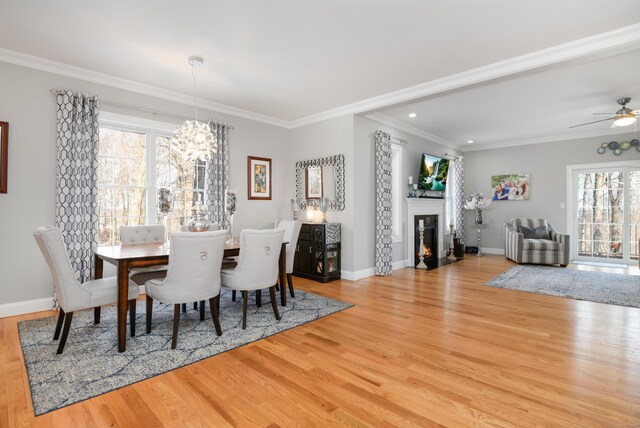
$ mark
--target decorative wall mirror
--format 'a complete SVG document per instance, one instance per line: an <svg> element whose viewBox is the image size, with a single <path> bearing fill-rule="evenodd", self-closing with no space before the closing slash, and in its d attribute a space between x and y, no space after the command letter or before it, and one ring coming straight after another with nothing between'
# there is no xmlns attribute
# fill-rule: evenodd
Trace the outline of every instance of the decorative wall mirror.
<svg viewBox="0 0 640 428"><path fill-rule="evenodd" d="M296 162L296 199L301 210L305 210L307 206L317 204L320 196L321 195L329 201L328 210L344 210L344 155L338 155ZM319 184L320 188L314 187ZM306 195L310 195L308 200Z"/></svg>
<svg viewBox="0 0 640 428"><path fill-rule="evenodd" d="M8 137L9 123L0 121L0 193L7 193L7 177L8 155Z"/></svg>

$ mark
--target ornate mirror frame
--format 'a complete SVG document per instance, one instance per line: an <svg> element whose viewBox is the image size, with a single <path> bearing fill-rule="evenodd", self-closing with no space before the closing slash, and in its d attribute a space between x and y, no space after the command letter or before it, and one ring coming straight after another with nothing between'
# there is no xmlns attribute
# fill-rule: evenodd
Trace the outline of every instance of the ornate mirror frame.
<svg viewBox="0 0 640 428"><path fill-rule="evenodd" d="M308 167L315 167L332 166L335 171L335 199L329 201L329 210L338 211L344 210L345 203L344 164L344 155L340 154L338 155L296 162L296 199L301 210L305 210L308 204L312 205L317 199L307 201L305 198L306 192L306 171Z"/></svg>

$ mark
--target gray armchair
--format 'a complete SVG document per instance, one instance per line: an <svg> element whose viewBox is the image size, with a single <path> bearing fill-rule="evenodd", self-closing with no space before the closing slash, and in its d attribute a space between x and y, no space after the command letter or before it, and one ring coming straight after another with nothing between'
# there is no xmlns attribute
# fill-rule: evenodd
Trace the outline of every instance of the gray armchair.
<svg viewBox="0 0 640 428"><path fill-rule="evenodd" d="M561 234L545 219L537 219L515 218L505 225L505 257L518 263L558 265L566 266L569 262L570 256L570 235Z"/></svg>

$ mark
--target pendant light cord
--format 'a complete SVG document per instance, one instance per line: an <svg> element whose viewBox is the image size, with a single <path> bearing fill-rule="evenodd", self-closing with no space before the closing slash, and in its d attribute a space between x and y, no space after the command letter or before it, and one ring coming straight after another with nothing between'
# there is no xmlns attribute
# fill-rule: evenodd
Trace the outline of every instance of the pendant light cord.
<svg viewBox="0 0 640 428"><path fill-rule="evenodd" d="M191 64L191 69L193 81L194 92L193 99L195 116L195 120L198 121L197 96L196 98L197 90L196 81L195 68L194 64Z"/></svg>

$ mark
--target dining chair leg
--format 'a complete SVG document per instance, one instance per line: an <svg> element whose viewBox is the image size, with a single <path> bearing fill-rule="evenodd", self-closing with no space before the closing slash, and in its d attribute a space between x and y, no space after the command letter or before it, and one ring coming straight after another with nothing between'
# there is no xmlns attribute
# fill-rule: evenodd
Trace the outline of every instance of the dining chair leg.
<svg viewBox="0 0 640 428"><path fill-rule="evenodd" d="M236 291L234 290L232 290L232 301L234 301L235 303L236 299Z"/></svg>
<svg viewBox="0 0 640 428"><path fill-rule="evenodd" d="M131 337L135 337L136 311L136 299L133 299L129 301L130 329L130 333Z"/></svg>
<svg viewBox="0 0 640 428"><path fill-rule="evenodd" d="M289 289L290 295L292 298L295 298L295 296L293 284L292 274L286 274L288 286Z"/></svg>
<svg viewBox="0 0 640 428"><path fill-rule="evenodd" d="M186 313L187 309L186 308L186 303L183 303L182 306L182 312L185 313Z"/></svg>
<svg viewBox="0 0 640 428"><path fill-rule="evenodd" d="M219 320L219 307L218 309L219 301L219 295L209 300L211 312L212 319L213 321L217 336L221 336L222 332ZM204 301L200 303L204 306Z"/></svg>
<svg viewBox="0 0 640 428"><path fill-rule="evenodd" d="M53 340L58 340L62 327L65 316L65 312L64 312L61 307L59 310L59 314L54 334Z"/></svg>
<svg viewBox="0 0 640 428"><path fill-rule="evenodd" d="M199 302L200 316L200 321L204 321L205 317L205 302L204 300Z"/></svg>
<svg viewBox="0 0 640 428"><path fill-rule="evenodd" d="M198 310L198 302L193 302L193 308L194 310Z"/></svg>
<svg viewBox="0 0 640 428"><path fill-rule="evenodd" d="M279 311L277 305L276 289L275 285L269 288L269 290L271 303L276 320L280 320L280 316Z"/></svg>
<svg viewBox="0 0 640 428"><path fill-rule="evenodd" d="M261 307L261 291L263 290L256 290L255 293L255 295L257 307Z"/></svg>
<svg viewBox="0 0 640 428"><path fill-rule="evenodd" d="M64 325L61 336L60 341L56 354L62 354L63 351L65 346L71 323L73 315L73 312L67 312L64 317Z"/></svg>
<svg viewBox="0 0 640 428"><path fill-rule="evenodd" d="M177 338L179 326L180 308L181 304L175 304L174 307L173 331L173 332L171 349L175 349L177 345Z"/></svg>
<svg viewBox="0 0 640 428"><path fill-rule="evenodd" d="M100 323L101 313L101 307L99 306L94 308L94 324L98 324Z"/></svg>
<svg viewBox="0 0 640 428"><path fill-rule="evenodd" d="M153 300L148 294L146 297L146 334L151 334L152 314L153 304Z"/></svg>
<svg viewBox="0 0 640 428"><path fill-rule="evenodd" d="M248 302L248 291L244 290L246 291L242 291L243 303L243 313L242 330L246 329L247 314Z"/></svg>

